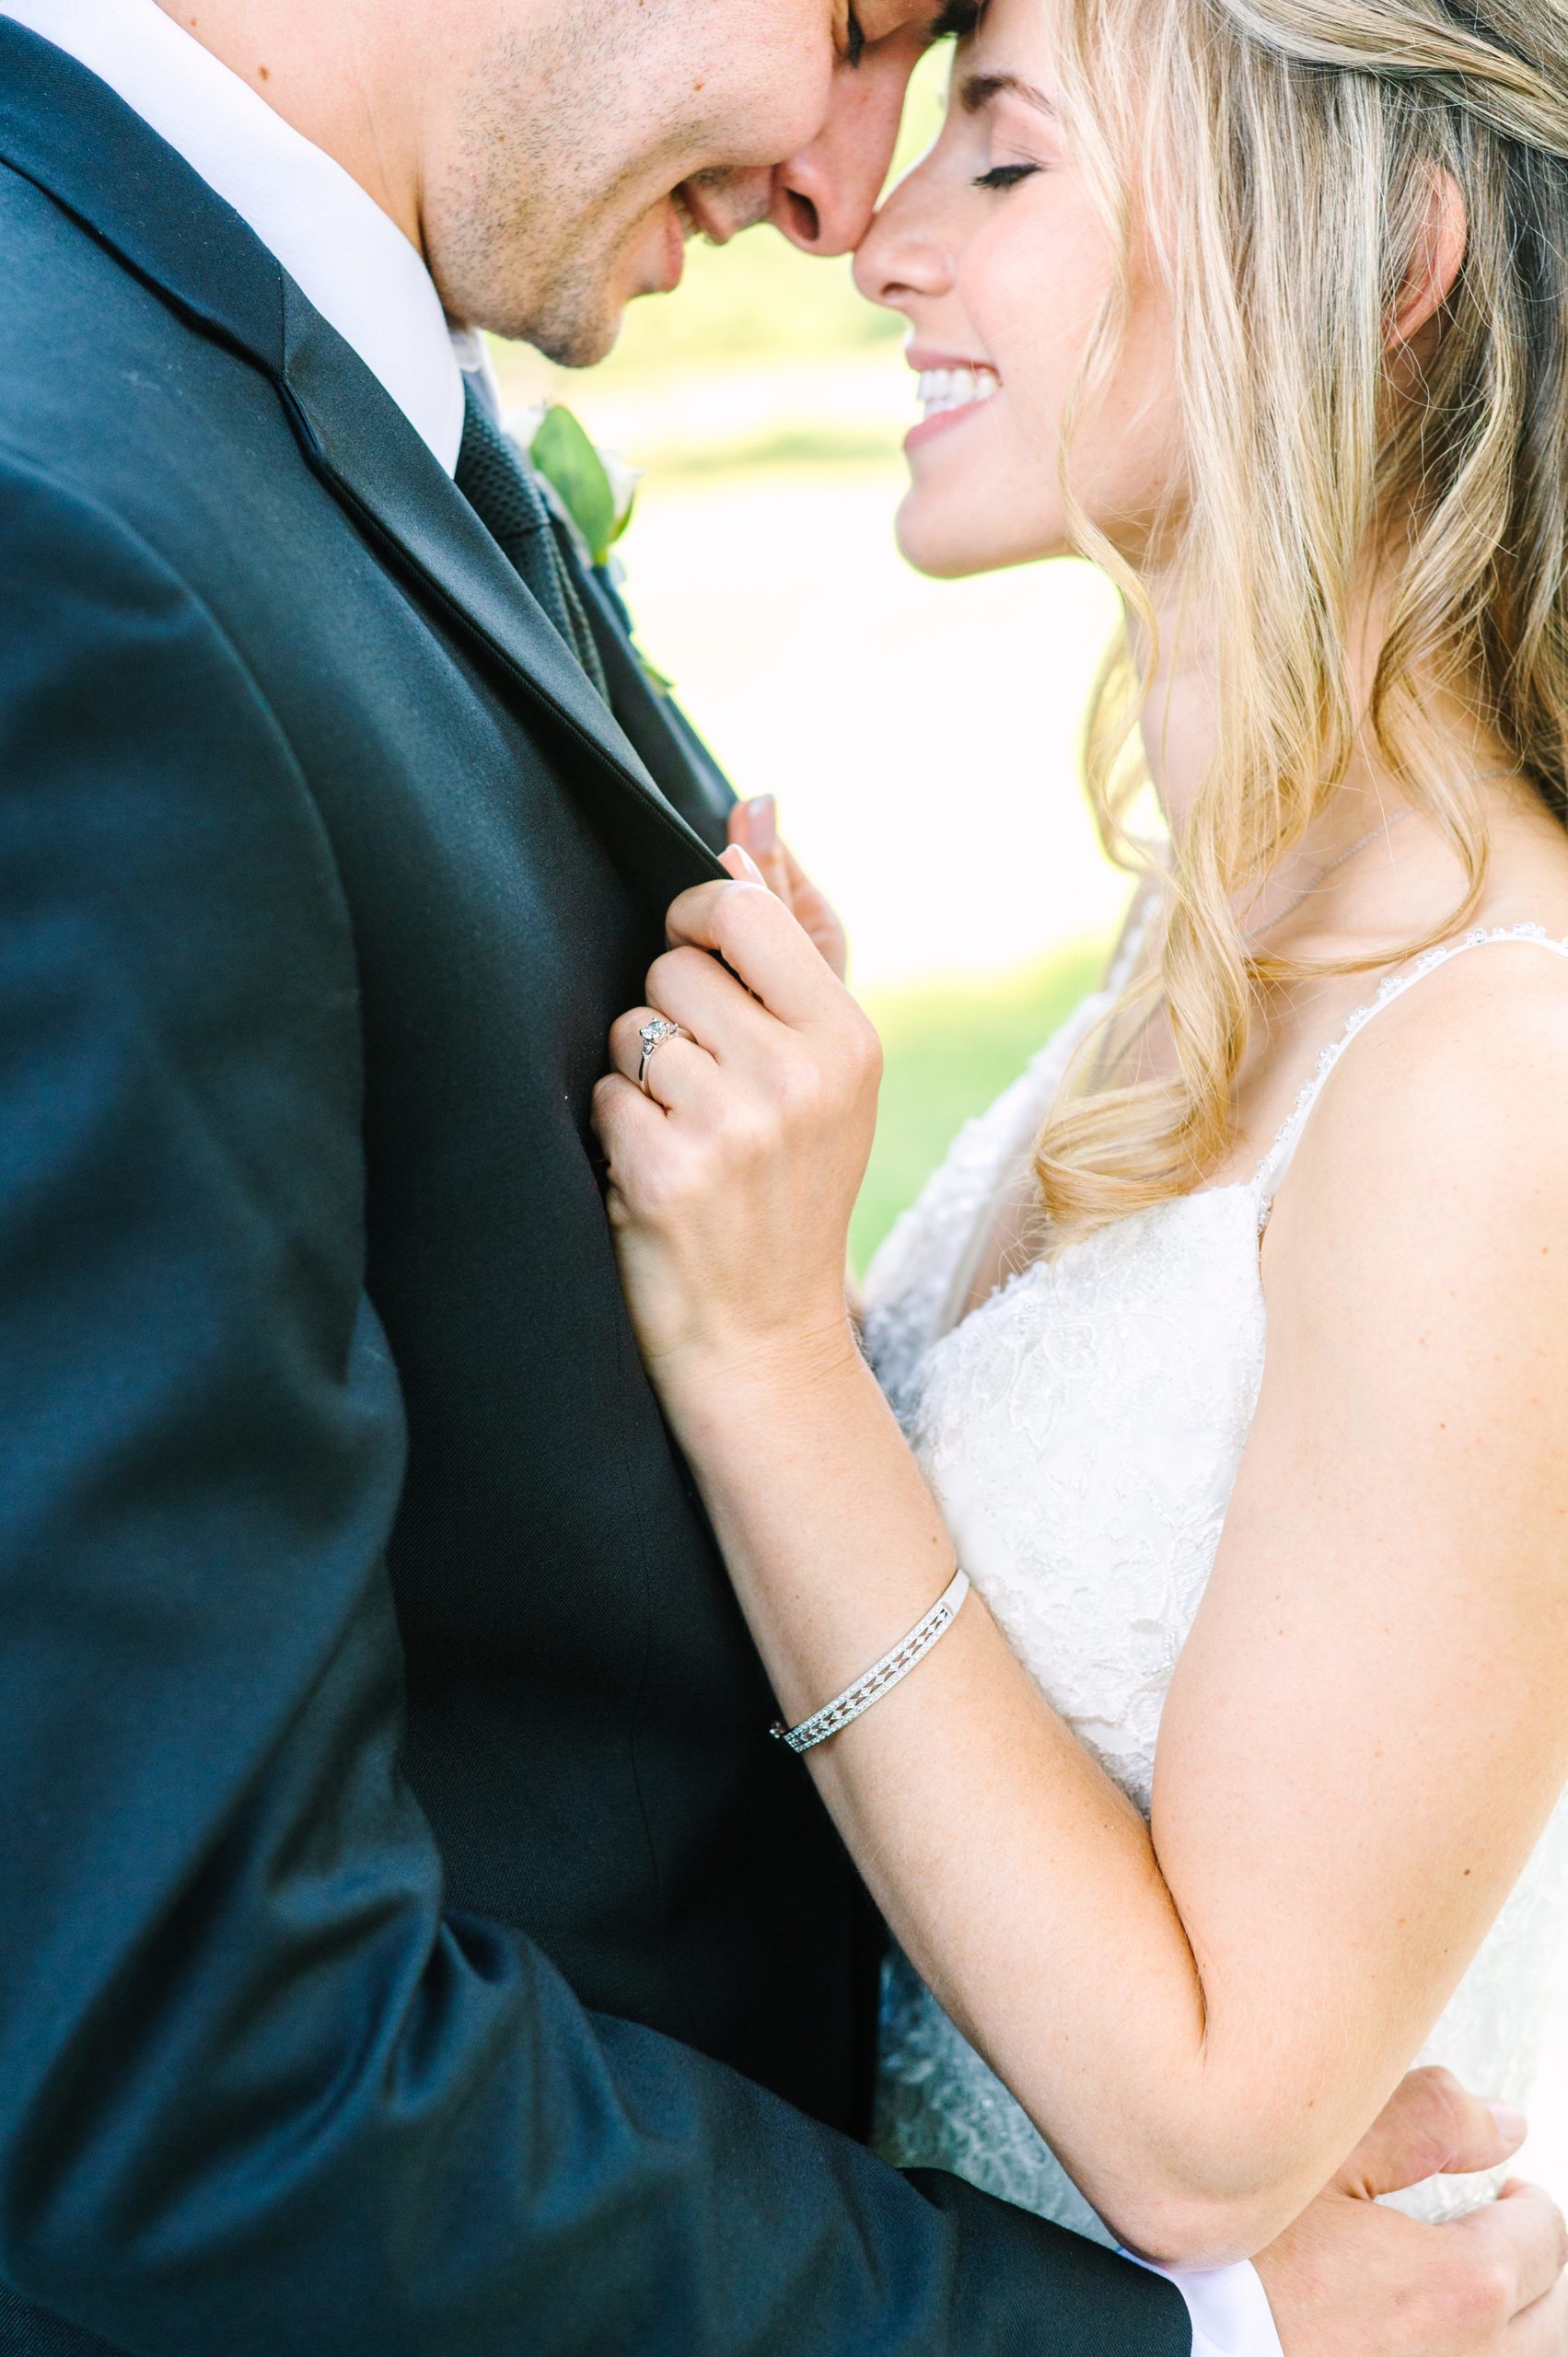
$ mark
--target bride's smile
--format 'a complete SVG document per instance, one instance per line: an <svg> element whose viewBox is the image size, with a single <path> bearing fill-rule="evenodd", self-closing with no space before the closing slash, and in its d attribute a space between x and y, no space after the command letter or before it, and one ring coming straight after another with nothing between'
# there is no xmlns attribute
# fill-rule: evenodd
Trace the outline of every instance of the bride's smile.
<svg viewBox="0 0 1568 2357"><path fill-rule="evenodd" d="M919 372L918 397L923 412L921 424L912 429L904 443L906 450L917 449L932 438L933 430L939 424L947 428L969 420L994 398L1002 383L996 371L983 361L958 359L935 354L911 343L906 353L909 366Z"/></svg>
<svg viewBox="0 0 1568 2357"><path fill-rule="evenodd" d="M920 372L925 416L906 439L912 481L898 518L900 546L923 572L951 576L1060 555L1074 543L1061 467L1077 384L1119 281L1118 254L1063 113L1051 10L1033 0L993 0L956 63L952 102L938 141L889 198L856 258L856 281L867 298L901 312L911 322L910 366ZM1147 254L1134 254L1115 376L1074 435L1075 494L1117 545L1141 555L1156 518L1166 518L1179 470L1169 300Z"/></svg>

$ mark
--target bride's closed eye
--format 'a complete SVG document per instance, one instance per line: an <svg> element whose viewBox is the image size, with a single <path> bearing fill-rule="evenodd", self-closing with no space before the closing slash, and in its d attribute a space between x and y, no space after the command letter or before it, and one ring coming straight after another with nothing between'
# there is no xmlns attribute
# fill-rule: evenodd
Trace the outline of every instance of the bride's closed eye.
<svg viewBox="0 0 1568 2357"><path fill-rule="evenodd" d="M972 185L982 190L1000 191L1009 189L1026 179L1041 171L1045 167L1034 162L1020 162L995 166L975 178Z"/></svg>
<svg viewBox="0 0 1568 2357"><path fill-rule="evenodd" d="M957 90L957 109L971 122L977 161L983 156L995 159L971 180L976 189L1002 192L1050 168L1059 155L1060 119L1055 102L1016 71L1000 70L971 73Z"/></svg>

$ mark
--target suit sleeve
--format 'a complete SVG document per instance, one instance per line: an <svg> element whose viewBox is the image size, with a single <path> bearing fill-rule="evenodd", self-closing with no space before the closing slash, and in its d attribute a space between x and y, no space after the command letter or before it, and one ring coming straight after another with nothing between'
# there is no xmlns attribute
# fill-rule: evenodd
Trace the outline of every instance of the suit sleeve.
<svg viewBox="0 0 1568 2357"><path fill-rule="evenodd" d="M1189 2330L1178 2294L1131 2266L941 2177L910 2181L723 2068L647 2030L587 2014L545 1956L507 1926L447 1910L434 1840L399 1772L401 1662L383 1552L401 1492L404 1434L397 1373L364 1289L359 1021L353 933L323 830L286 740L223 633L176 578L113 520L15 461L0 463L0 2277L15 2295L139 2357L1186 2357Z"/></svg>

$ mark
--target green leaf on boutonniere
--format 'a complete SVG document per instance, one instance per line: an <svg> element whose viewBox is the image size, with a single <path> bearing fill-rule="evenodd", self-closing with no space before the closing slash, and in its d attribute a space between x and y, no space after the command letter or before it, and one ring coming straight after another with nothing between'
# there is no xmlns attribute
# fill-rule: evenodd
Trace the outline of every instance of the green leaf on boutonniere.
<svg viewBox="0 0 1568 2357"><path fill-rule="evenodd" d="M592 565L603 567L632 520L642 474L617 452L595 446L570 409L549 401L540 407L514 413L510 427L519 443L527 440L529 459L570 518L577 539ZM668 697L674 685L633 642L633 653L655 693Z"/></svg>
<svg viewBox="0 0 1568 2357"><path fill-rule="evenodd" d="M595 565L607 563L610 550L629 523L634 493L621 498L605 461L573 413L562 405L552 404L546 410L528 453L536 468L550 482L582 535Z"/></svg>

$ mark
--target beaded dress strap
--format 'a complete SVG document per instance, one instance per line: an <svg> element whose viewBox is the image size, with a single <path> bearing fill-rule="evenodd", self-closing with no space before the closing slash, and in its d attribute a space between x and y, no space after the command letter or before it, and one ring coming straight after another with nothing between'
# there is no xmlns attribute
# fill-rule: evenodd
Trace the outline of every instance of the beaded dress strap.
<svg viewBox="0 0 1568 2357"><path fill-rule="evenodd" d="M1457 941L1429 950L1386 979L1374 998L1352 1012L1339 1039L1324 1048L1271 1150L1260 1164L1254 1182L1260 1233L1267 1225L1274 1200L1310 1116L1329 1077L1350 1045L1368 1023L1432 972L1467 951L1501 943L1530 943L1568 958L1568 940L1551 936L1541 925L1528 922L1516 926L1476 929Z"/></svg>

